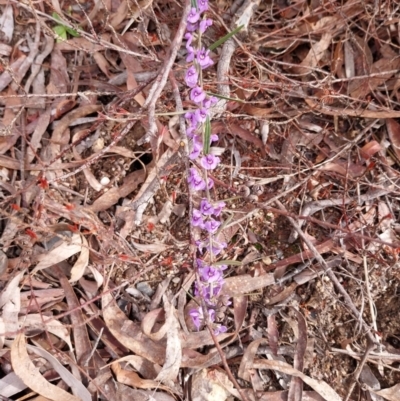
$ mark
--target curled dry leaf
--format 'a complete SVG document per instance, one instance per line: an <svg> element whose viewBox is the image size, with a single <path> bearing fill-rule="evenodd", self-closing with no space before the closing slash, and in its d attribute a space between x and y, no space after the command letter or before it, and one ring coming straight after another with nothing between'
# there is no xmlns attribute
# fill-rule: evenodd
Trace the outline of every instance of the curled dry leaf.
<svg viewBox="0 0 400 401"><path fill-rule="evenodd" d="M19 322L19 326L28 329L38 329L45 330L49 332L62 339L68 346L71 351L73 351L73 347L71 341L68 329L58 320L54 319L38 314L31 314L24 316L20 317Z"/></svg>
<svg viewBox="0 0 400 401"><path fill-rule="evenodd" d="M174 307L165 294L163 297L166 317L166 325L168 324L169 328L167 335L166 355L166 359L164 364L156 379L163 382L168 383L177 379L182 358L182 348L179 336L179 323L176 316Z"/></svg>
<svg viewBox="0 0 400 401"><path fill-rule="evenodd" d="M303 382L312 388L324 398L330 401L342 401L342 398L328 384L321 380L316 380L311 378L307 376L295 369L285 362L279 361L260 360L256 360L253 364L253 368L258 369L269 369L278 371L285 374L301 378Z"/></svg>
<svg viewBox="0 0 400 401"><path fill-rule="evenodd" d="M397 157L400 159L400 124L395 120L390 118L386 120L386 124L388 135L390 139L393 149Z"/></svg>
<svg viewBox="0 0 400 401"><path fill-rule="evenodd" d="M375 391L371 389L369 390L373 393L390 401L400 401L400 384L396 384L395 386L385 389L379 391Z"/></svg>
<svg viewBox="0 0 400 401"><path fill-rule="evenodd" d="M117 361L111 364L111 368L115 375L118 382L122 384L128 385L135 388L148 389L154 389L159 388L169 390L166 386L161 385L158 381L140 378L140 376L135 372L123 369Z"/></svg>
<svg viewBox="0 0 400 401"><path fill-rule="evenodd" d="M39 262L33 270L32 273L33 274L40 270L47 268L63 261L82 250L82 238L80 234L74 232L69 243L65 240L61 242L59 246L51 250L50 252L39 255L38 260Z"/></svg>
<svg viewBox="0 0 400 401"><path fill-rule="evenodd" d="M24 382L27 387L46 398L56 401L81 401L81 399L70 394L60 388L49 383L39 372L29 357L26 346L25 337L23 334L19 334L13 342L11 348L11 363L15 373ZM87 401L88 401L92 398L88 398Z"/></svg>
<svg viewBox="0 0 400 401"><path fill-rule="evenodd" d="M81 236L82 243L81 250L80 254L77 260L71 270L71 277L69 281L72 282L76 282L82 277L89 262L89 250L88 243L85 237Z"/></svg>
<svg viewBox="0 0 400 401"><path fill-rule="evenodd" d="M373 140L364 145L360 150L361 155L364 159L368 159L381 150L381 146L380 145L377 141Z"/></svg>

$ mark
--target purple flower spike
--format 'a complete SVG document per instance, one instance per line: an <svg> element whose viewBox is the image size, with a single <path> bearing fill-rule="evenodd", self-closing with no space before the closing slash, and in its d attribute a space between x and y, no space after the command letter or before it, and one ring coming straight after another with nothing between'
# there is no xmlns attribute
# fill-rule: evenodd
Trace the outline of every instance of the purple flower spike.
<svg viewBox="0 0 400 401"><path fill-rule="evenodd" d="M203 217L200 211L196 209L194 209L192 215L191 221L191 225L196 227L196 226L201 228L204 226Z"/></svg>
<svg viewBox="0 0 400 401"><path fill-rule="evenodd" d="M200 12L197 12L196 8L194 6L190 11L188 16L187 19L188 22L194 24L198 21L199 21L200 17Z"/></svg>
<svg viewBox="0 0 400 401"><path fill-rule="evenodd" d="M202 199L200 203L200 211L205 215L210 215L214 213L214 208L212 204L207 201L209 200L205 199Z"/></svg>
<svg viewBox="0 0 400 401"><path fill-rule="evenodd" d="M185 78L186 85L192 88L196 86L198 81L199 76L194 66L192 66L186 71Z"/></svg>
<svg viewBox="0 0 400 401"><path fill-rule="evenodd" d="M218 270L211 266L205 266L201 268L199 268L199 273L202 280L208 283L218 282L222 279L222 275L221 271Z"/></svg>
<svg viewBox="0 0 400 401"><path fill-rule="evenodd" d="M208 114L208 110L204 108L200 108L195 111L196 120L201 123L204 123L206 120Z"/></svg>
<svg viewBox="0 0 400 401"><path fill-rule="evenodd" d="M211 50L205 50L205 48L203 48L197 52L196 57L197 62L198 62L202 69L204 69L214 64L209 55L210 51Z"/></svg>
<svg viewBox="0 0 400 401"><path fill-rule="evenodd" d="M202 20L199 25L199 31L202 33L204 33L207 29L209 27L213 24L213 21L210 19L204 19L206 20Z"/></svg>
<svg viewBox="0 0 400 401"><path fill-rule="evenodd" d="M221 222L213 219L211 217L211 219L205 222L204 224L204 228L210 233L215 233L218 229L221 224Z"/></svg>
<svg viewBox="0 0 400 401"><path fill-rule="evenodd" d="M220 161L220 158L211 154L209 154L207 155L202 157L200 163L203 168L207 170L212 170L216 168Z"/></svg>
<svg viewBox="0 0 400 401"><path fill-rule="evenodd" d="M198 0L197 2L200 14L201 13L207 11L209 8L208 0Z"/></svg>
<svg viewBox="0 0 400 401"><path fill-rule="evenodd" d="M201 87L197 86L191 90L190 94L190 98L193 102L198 103L200 103L205 99L206 95L206 94Z"/></svg>

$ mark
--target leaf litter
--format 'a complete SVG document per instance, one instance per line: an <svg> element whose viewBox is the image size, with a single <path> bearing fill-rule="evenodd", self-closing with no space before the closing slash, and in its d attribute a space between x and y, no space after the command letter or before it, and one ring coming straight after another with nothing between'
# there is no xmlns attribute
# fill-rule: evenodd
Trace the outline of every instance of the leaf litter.
<svg viewBox="0 0 400 401"><path fill-rule="evenodd" d="M194 257L188 224L191 199L187 191L185 162L173 83L182 88L184 55L181 49L171 48L183 5L161 1L69 2L67 13L57 0L41 5L13 0L0 6L0 200L1 204L0 241L0 322L1 370L0 389L1 397L58 400L191 399L195 400L256 399L352 400L365 393L372 399L398 400L399 322L399 206L398 193L400 157L397 30L400 18L395 2L372 3L350 0L344 3L243 1L241 14L236 12L240 2L209 1L214 22L204 39L210 46L243 21L247 28L212 52L216 77L204 76L208 91L224 95L210 129L221 137L217 145L223 166L215 172L215 195L228 204L227 224L217 235L229 245L220 261L230 260L217 316L229 331L214 338L205 326L197 332L187 314L198 302L191 289ZM169 79L156 104L157 119L150 121L144 106L154 94L150 89L172 50L178 53ZM321 255L350 296L343 300L316 259ZM53 28L62 26L64 39L58 41ZM184 110L190 108L185 92L181 93ZM375 344L373 352L366 352L371 335ZM362 311L362 322L355 318L354 309ZM352 375L358 367L364 368L358 379ZM153 136L147 136L151 126L157 127ZM304 235L294 232L293 220ZM242 392L232 384L234 374ZM370 10L380 8L371 19Z"/></svg>

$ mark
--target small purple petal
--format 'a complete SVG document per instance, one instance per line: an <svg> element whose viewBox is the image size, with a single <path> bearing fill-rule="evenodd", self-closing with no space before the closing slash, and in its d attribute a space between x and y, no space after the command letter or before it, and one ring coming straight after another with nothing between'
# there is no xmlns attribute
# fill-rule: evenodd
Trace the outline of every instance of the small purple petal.
<svg viewBox="0 0 400 401"><path fill-rule="evenodd" d="M210 191L211 187L212 189L214 185L214 182L212 178L208 178L207 187Z"/></svg>
<svg viewBox="0 0 400 401"><path fill-rule="evenodd" d="M187 19L188 22L193 24L200 20L200 12L197 12L196 8L194 6L190 11L188 16Z"/></svg>
<svg viewBox="0 0 400 401"><path fill-rule="evenodd" d="M215 169L220 162L220 158L211 154L209 154L202 157L200 163L203 168L207 170L211 170Z"/></svg>
<svg viewBox="0 0 400 401"><path fill-rule="evenodd" d="M205 99L206 95L206 94L201 87L197 86L191 90L190 94L190 98L193 102L198 103L200 103Z"/></svg>

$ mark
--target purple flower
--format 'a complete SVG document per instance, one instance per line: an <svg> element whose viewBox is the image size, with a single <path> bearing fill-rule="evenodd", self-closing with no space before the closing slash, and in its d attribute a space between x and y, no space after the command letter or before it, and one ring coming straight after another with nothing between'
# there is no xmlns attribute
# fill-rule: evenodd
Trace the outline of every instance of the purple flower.
<svg viewBox="0 0 400 401"><path fill-rule="evenodd" d="M207 170L212 170L216 168L220 161L220 158L211 154L209 154L202 157L200 163L203 168Z"/></svg>
<svg viewBox="0 0 400 401"><path fill-rule="evenodd" d="M186 27L187 31L192 32L197 31L199 26L199 24L197 23L193 23L195 24L188 22Z"/></svg>
<svg viewBox="0 0 400 401"><path fill-rule="evenodd" d="M192 62L194 60L195 56L195 52L193 49L192 51L188 51L188 56L187 54L186 61L188 62Z"/></svg>
<svg viewBox="0 0 400 401"><path fill-rule="evenodd" d="M207 184L207 188L210 190L214 185L214 180L213 182L212 178L208 178Z"/></svg>
<svg viewBox="0 0 400 401"><path fill-rule="evenodd" d="M212 204L208 202L208 200L204 198L203 198L200 203L200 211L205 215L210 215L214 213L214 208Z"/></svg>
<svg viewBox="0 0 400 401"><path fill-rule="evenodd" d="M198 103L200 103L205 99L206 95L206 94L201 87L197 86L193 88L190 93L190 98L193 102Z"/></svg>
<svg viewBox="0 0 400 401"><path fill-rule="evenodd" d="M222 275L221 271L211 266L205 266L201 268L199 268L199 273L202 280L208 283L219 282L222 280Z"/></svg>
<svg viewBox="0 0 400 401"><path fill-rule="evenodd" d="M223 249L227 247L227 243L225 242L218 242L215 240L212 241L212 245L211 249L209 243L206 247L207 250L212 252L213 254L214 255L218 255Z"/></svg>
<svg viewBox="0 0 400 401"><path fill-rule="evenodd" d="M199 76L197 70L196 72L196 68L192 65L186 72L185 77L185 81L188 87L195 87L197 84Z"/></svg>
<svg viewBox="0 0 400 401"><path fill-rule="evenodd" d="M189 125L193 127L197 127L198 123L195 112L188 112L186 113L185 114L185 118L189 121Z"/></svg>
<svg viewBox="0 0 400 401"><path fill-rule="evenodd" d="M204 123L206 120L208 114L208 110L204 108L200 108L195 111L196 120L201 123Z"/></svg>
<svg viewBox="0 0 400 401"><path fill-rule="evenodd" d="M204 228L210 233L215 233L218 229L221 224L221 222L211 218L204 223Z"/></svg>
<svg viewBox="0 0 400 401"><path fill-rule="evenodd" d="M204 69L214 64L214 63L209 56L210 50L205 50L205 48L200 49L202 50L197 51L196 55L196 59L202 69Z"/></svg>
<svg viewBox="0 0 400 401"><path fill-rule="evenodd" d="M202 144L197 142L193 141L192 145L192 149L189 155L189 158L192 160L197 159L199 156L203 148ZM197 136L196 134L195 136Z"/></svg>
<svg viewBox="0 0 400 401"><path fill-rule="evenodd" d="M193 24L200 20L200 12L197 11L195 7L192 7L190 11L188 16L187 19L188 22Z"/></svg>
<svg viewBox="0 0 400 401"><path fill-rule="evenodd" d="M200 14L201 13L208 10L209 9L208 0L198 0L197 2L199 10Z"/></svg>
<svg viewBox="0 0 400 401"><path fill-rule="evenodd" d="M218 102L218 98L214 97L216 96L212 96L207 99L203 101L203 107L207 108L207 109L213 106Z"/></svg>
<svg viewBox="0 0 400 401"><path fill-rule="evenodd" d="M186 50L187 48L188 52L193 52L194 50L193 46L191 46L191 44L193 40L193 35L188 32L184 36L187 41L186 46Z"/></svg>
<svg viewBox="0 0 400 401"><path fill-rule="evenodd" d="M195 134L196 129L198 128L192 125L189 125L186 130L186 134L188 138L193 138L193 137Z"/></svg>
<svg viewBox="0 0 400 401"><path fill-rule="evenodd" d="M189 186L190 184L191 188L198 191L203 190L206 188L206 184L195 168L190 168L190 174L188 178Z"/></svg>
<svg viewBox="0 0 400 401"><path fill-rule="evenodd" d="M203 219L203 217L200 211L196 209L194 209L192 214L191 221L191 225L195 227L198 227L203 228L204 224Z"/></svg>
<svg viewBox="0 0 400 401"><path fill-rule="evenodd" d="M215 142L219 140L219 138L217 134L212 134L210 137L210 143Z"/></svg>
<svg viewBox="0 0 400 401"><path fill-rule="evenodd" d="M220 214L222 210L226 205L226 203L221 201L222 202L220 202L215 206L214 204L214 209L212 210L214 210L213 214L218 217Z"/></svg>
<svg viewBox="0 0 400 401"><path fill-rule="evenodd" d="M192 318L193 322L197 329L198 330L199 330L203 320L203 312L201 307L197 308L199 309L194 309L189 312L189 314Z"/></svg>
<svg viewBox="0 0 400 401"><path fill-rule="evenodd" d="M210 19L205 19L201 21L199 25L199 30L202 34L203 33L207 30L207 28L213 24L213 21Z"/></svg>
<svg viewBox="0 0 400 401"><path fill-rule="evenodd" d="M214 335L217 335L227 332L227 327L223 325L219 324L216 324L215 327L214 331Z"/></svg>

